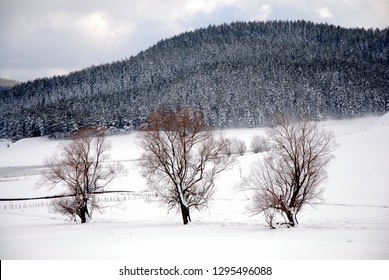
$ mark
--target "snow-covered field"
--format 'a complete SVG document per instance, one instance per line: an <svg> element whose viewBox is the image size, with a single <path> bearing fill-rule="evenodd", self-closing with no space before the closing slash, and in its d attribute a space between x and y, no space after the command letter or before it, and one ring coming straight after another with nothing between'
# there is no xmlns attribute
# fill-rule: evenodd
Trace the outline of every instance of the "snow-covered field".
<svg viewBox="0 0 389 280"><path fill-rule="evenodd" d="M314 207L307 207L298 216L300 224L297 228L269 230L260 216L251 217L246 209L248 201L244 193L237 193L234 188L258 155L249 153L239 158L233 168L221 175L217 182L217 191L207 210L202 212L192 212L192 224L182 226L180 215L174 212L168 213L166 209L153 202L153 198L147 196L146 182L139 174L136 160L140 152L136 144L136 133L109 137L113 147L111 154L113 160L121 161L129 171L128 176L117 179L108 189L134 191L141 196L113 194L101 197L104 207L102 213L94 212L92 224L75 224L64 217L51 211L48 200L9 202L0 202L0 259L109 259L144 260L151 259L211 260L328 259L389 259L389 113L381 117L370 117L352 120L320 122L321 127L334 131L339 147L335 152L335 158L330 164L328 171L328 180L325 184L325 204ZM0 139L0 198L35 197L58 194L60 190L37 187L44 159L54 153L60 142L42 137L22 140L15 143ZM223 131L226 137L244 139L248 146L253 135L265 135L265 129L236 129Z"/></svg>

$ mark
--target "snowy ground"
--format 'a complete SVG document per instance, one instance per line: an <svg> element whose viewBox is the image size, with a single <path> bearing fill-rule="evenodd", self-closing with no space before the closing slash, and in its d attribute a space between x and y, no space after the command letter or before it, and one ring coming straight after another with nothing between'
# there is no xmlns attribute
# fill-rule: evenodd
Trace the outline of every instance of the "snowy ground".
<svg viewBox="0 0 389 280"><path fill-rule="evenodd" d="M248 202L244 193L236 193L234 187L248 170L251 162L258 156L250 153L240 157L234 167L222 175L217 182L217 192L207 211L192 213L192 223L186 227L181 224L180 216L159 206L145 193L139 196L114 194L100 197L105 207L102 213L94 213L93 222L88 224L75 224L64 217L51 211L48 200L12 202L0 202L0 259L124 259L128 260L167 259L203 260L304 259L389 259L389 172L388 168L389 150L389 113L382 117L372 117L353 120L331 121L320 123L322 127L334 131L339 146L328 170L329 178L326 184L325 203L314 208L307 208L298 216L300 224L297 228L269 230L259 216L250 217L246 209ZM37 187L44 159L54 153L60 142L43 138L32 138L13 143L0 139L0 198L35 197L58 194L59 190ZM108 137L113 147L111 159L121 161L129 171L128 176L119 179L111 186L111 190L131 190L138 194L147 190L145 181L139 174L136 159L140 156L136 143L137 139L135 134ZM264 135L265 129L237 129L223 131L227 137L244 139L248 146L253 135Z"/></svg>

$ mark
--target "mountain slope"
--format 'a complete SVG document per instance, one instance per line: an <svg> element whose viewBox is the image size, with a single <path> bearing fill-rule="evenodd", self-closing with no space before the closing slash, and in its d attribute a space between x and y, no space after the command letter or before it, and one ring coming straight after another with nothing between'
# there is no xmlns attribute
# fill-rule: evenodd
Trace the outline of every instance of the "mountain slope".
<svg viewBox="0 0 389 280"><path fill-rule="evenodd" d="M83 126L105 126L114 131L118 129L135 130L151 111L161 107L172 108L188 106L202 111L207 124L217 127L252 127L268 125L271 115L278 112L307 116L314 119L324 119L330 117L341 118L370 113L383 113L389 98L389 29L379 30L347 29L324 24L315 24L303 21L293 22L239 22L206 28L188 32L160 42L134 57L113 63L91 67L66 76L40 79L15 86L0 97L0 137L17 139L42 135L63 135Z"/></svg>

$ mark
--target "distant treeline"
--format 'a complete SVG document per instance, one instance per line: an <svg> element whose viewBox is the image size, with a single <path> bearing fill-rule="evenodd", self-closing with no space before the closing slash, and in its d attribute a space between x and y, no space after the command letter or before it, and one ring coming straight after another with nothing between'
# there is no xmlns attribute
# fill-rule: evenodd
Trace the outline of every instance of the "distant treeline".
<svg viewBox="0 0 389 280"><path fill-rule="evenodd" d="M344 118L371 113L378 114L385 112L389 99L389 29L348 29L326 24L316 24L304 21L271 21L267 22L237 22L195 30L162 41L133 57L108 64L94 66L63 76L39 79L17 85L2 92L0 96L0 138L17 139L45 135L62 136L76 131L79 127L104 126L112 131L137 129L150 113L161 107L168 108L188 107L202 111L206 122L213 127L249 127L266 126L274 113L280 112L317 119Z"/></svg>

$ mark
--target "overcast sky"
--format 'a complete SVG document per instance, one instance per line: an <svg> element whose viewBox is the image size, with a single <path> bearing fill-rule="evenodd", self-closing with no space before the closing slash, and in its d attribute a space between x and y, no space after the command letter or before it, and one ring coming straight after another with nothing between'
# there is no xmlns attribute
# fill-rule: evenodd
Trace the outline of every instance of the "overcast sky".
<svg viewBox="0 0 389 280"><path fill-rule="evenodd" d="M2 0L0 4L0 77L22 81L62 74L89 66L123 59L132 56L165 38L211 24L229 23L233 21L274 20L293 20L302 19L318 22L325 22L346 27L383 28L389 27L389 0L259 0Z"/></svg>

